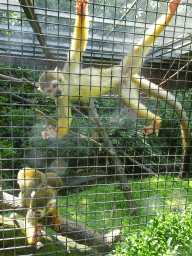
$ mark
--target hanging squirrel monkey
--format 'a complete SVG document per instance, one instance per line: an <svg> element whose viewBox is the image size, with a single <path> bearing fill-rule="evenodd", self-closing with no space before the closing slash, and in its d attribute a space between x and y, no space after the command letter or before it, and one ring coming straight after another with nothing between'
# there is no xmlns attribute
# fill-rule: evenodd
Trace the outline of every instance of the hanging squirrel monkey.
<svg viewBox="0 0 192 256"><path fill-rule="evenodd" d="M17 177L17 181L21 190L19 196L21 200L22 205L28 208L26 216L26 233L27 239L29 244L33 244L38 241L41 237L41 226L42 226L39 222L42 217L47 216L51 216L51 222L54 226L54 230L59 231L59 225L61 224L61 220L59 214L57 198L57 191L62 188L63 184L62 180L54 173L48 173L44 174L38 170L27 168L20 170Z"/></svg>
<svg viewBox="0 0 192 256"><path fill-rule="evenodd" d="M170 23L176 12L181 0L172 0L168 5L167 13L163 15L157 20L156 24L151 26L147 31L143 39L127 54L119 65L108 68L103 68L99 69L93 67L87 68L81 68L81 57L86 48L88 33L89 20L88 13L88 0L77 0L75 26L72 41L67 60L62 71L46 71L41 75L39 80L40 86L39 90L44 93L49 97L54 99L58 108L58 117L57 130L50 129L52 135L50 136L49 128L43 134L43 138L54 137L61 137L66 135L72 121L71 105L71 101L80 101L84 104L88 103L90 98L97 97L109 92L114 88L118 88L119 96L126 106L130 107L138 117L151 120L151 125L145 127L144 134L145 135L155 132L158 137L159 127L162 120L160 116L156 115L149 111L145 105L139 102L139 92L140 90L158 99L164 100L175 110L180 120L183 149L183 157L186 153L186 150L190 145L189 139L190 135L187 116L181 105L171 93L159 87L155 84L140 76L139 76L144 58L147 54L149 50L165 27Z"/></svg>

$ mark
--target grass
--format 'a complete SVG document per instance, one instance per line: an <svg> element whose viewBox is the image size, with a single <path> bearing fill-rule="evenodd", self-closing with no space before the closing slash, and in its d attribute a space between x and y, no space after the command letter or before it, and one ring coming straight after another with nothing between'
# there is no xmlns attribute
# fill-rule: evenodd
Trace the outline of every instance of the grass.
<svg viewBox="0 0 192 256"><path fill-rule="evenodd" d="M184 211L192 206L192 181L183 181L176 178L162 176L158 178L145 179L132 182L131 186L136 203L139 209L140 217L134 217L130 216L128 203L124 197L122 191L115 184L94 186L80 193L75 194L71 194L63 198L59 197L60 207L60 214L63 215L72 220L84 223L91 228L100 229L104 228L109 229L113 226L115 227L119 227L123 225L129 227L129 232L135 232L135 228L134 225L146 224L151 217L157 214L167 214L176 211Z"/></svg>

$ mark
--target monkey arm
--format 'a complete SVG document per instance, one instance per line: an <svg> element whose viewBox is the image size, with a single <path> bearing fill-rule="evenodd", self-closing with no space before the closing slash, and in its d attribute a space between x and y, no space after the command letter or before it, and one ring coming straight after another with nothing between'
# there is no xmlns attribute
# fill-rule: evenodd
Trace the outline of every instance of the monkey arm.
<svg viewBox="0 0 192 256"><path fill-rule="evenodd" d="M51 218L51 224L55 225L54 226L54 228L53 226L54 230L58 232L61 228L62 220L59 213L59 209L57 205L49 214L49 216L53 216Z"/></svg>
<svg viewBox="0 0 192 256"><path fill-rule="evenodd" d="M72 41L72 43L70 55L70 61L74 61L76 62L80 61L80 58L81 56L84 52L86 48L88 36L88 31L89 21L88 17L85 17L88 15L87 4L87 0L77 0L76 12L77 16L76 15L75 26Z"/></svg>
<svg viewBox="0 0 192 256"><path fill-rule="evenodd" d="M88 36L89 19L88 14L88 6L87 0L77 0L76 7L76 18L74 28L73 37L72 37L70 50L68 54L68 59L64 67L63 71L71 73L78 69L80 65L81 60L81 56L82 56L86 48Z"/></svg>
<svg viewBox="0 0 192 256"><path fill-rule="evenodd" d="M144 37L123 60L121 65L123 66L123 75L127 74L132 66L132 75L139 73L140 73L140 68L145 60L145 59L140 56L146 56L150 48L155 42L160 34L164 29L167 24L168 26L170 22L176 13L178 5L180 4L181 0L174 0L170 2L168 6L168 13L162 16L157 20L156 24L151 26L147 31Z"/></svg>
<svg viewBox="0 0 192 256"><path fill-rule="evenodd" d="M26 228L26 235L28 244L34 244L41 239L42 234L41 231L42 225L36 222L33 224L32 220L30 220L26 219L26 224L25 222ZM30 217L32 216L32 211L30 208L27 213L27 214L31 216L29 217L32 218L34 217Z"/></svg>
<svg viewBox="0 0 192 256"><path fill-rule="evenodd" d="M69 97L67 96L62 96L58 98L58 130L57 132L59 137L65 136L68 130L68 126L69 128L71 125L72 120L71 103L69 101ZM56 135L57 137L57 134Z"/></svg>

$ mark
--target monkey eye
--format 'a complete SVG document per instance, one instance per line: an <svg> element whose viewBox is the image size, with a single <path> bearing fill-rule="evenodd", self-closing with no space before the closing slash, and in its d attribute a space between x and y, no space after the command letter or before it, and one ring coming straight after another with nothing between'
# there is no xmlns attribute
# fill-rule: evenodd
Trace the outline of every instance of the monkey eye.
<svg viewBox="0 0 192 256"><path fill-rule="evenodd" d="M38 217L42 215L42 213L39 209L39 212L37 209L36 213L36 217L37 215Z"/></svg>
<svg viewBox="0 0 192 256"><path fill-rule="evenodd" d="M58 85L56 84L51 85L54 87L52 88L57 88Z"/></svg>

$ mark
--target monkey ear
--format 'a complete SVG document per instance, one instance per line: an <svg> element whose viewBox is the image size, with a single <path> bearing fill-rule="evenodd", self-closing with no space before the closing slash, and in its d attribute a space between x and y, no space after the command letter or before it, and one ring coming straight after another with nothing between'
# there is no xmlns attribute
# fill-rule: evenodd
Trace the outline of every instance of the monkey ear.
<svg viewBox="0 0 192 256"><path fill-rule="evenodd" d="M48 207L51 207L56 206L56 198L53 198L49 200L48 203Z"/></svg>

